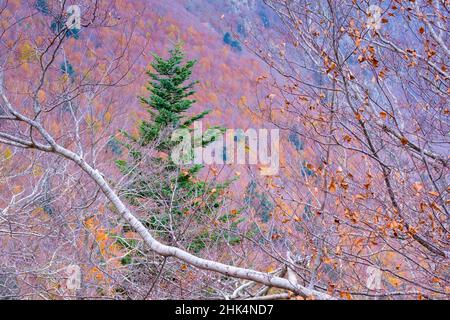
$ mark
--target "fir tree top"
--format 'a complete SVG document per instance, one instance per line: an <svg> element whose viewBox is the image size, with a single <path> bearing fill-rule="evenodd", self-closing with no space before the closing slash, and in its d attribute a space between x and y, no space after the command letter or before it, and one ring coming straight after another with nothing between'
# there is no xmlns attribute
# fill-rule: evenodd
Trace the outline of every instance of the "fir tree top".
<svg viewBox="0 0 450 320"><path fill-rule="evenodd" d="M142 145L146 145L159 137L162 129L169 127L172 129L182 126L186 126L196 120L201 118L209 112L206 112L188 119L183 113L191 107L195 100L189 99L195 92L192 87L199 81L193 81L186 84L192 73L192 69L196 62L195 60L190 60L183 64L184 55L179 44L174 49L169 50L170 56L167 60L153 53L154 60L151 64L153 70L146 73L152 78L148 83L147 88L150 93L149 97L140 97L141 102L147 106L152 118L152 122L142 121L140 128L140 141ZM181 122L182 118L185 121Z"/></svg>

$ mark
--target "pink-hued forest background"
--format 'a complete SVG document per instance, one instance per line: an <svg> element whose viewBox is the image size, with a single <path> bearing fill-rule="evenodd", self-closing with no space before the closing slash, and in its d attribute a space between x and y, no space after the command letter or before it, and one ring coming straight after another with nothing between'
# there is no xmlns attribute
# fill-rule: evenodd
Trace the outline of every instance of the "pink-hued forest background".
<svg viewBox="0 0 450 320"><path fill-rule="evenodd" d="M449 221L449 99L450 93L449 4L447 0L424 1L190 0L158 1L106 1L0 0L0 299L448 299L450 250ZM175 46L181 45L186 60L196 60L190 80L196 81L193 106L185 114L192 115L211 110L201 121L204 129L215 126L234 129L263 128L280 130L279 148L280 164L278 175L264 175L261 165L218 164L205 166L195 175L188 166L169 170L162 163L170 156L153 145L140 145L138 151L145 156L137 162L126 143L139 138L141 121L153 121L147 106L138 97L149 97L148 85L155 54L167 59ZM67 8L74 4L81 9L81 29L67 27ZM150 193L136 196L132 187L143 178ZM119 164L132 162L139 174L122 171ZM180 176L199 188L184 190Z"/></svg>

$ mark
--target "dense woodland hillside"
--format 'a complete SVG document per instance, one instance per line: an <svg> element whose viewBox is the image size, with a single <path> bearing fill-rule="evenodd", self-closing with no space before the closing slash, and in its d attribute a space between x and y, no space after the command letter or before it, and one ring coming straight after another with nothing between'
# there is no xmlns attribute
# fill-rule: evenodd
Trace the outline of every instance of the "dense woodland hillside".
<svg viewBox="0 0 450 320"><path fill-rule="evenodd" d="M183 0L109 1L0 0L0 299L390 299L449 299L450 254L449 215L449 97L450 93L449 4L446 0L431 1ZM204 152L202 162L177 162L173 156L182 146L190 148L184 159L195 160L195 146L212 151L216 163L209 163ZM204 134L195 140L199 123ZM244 151L244 163L239 163L239 150ZM195 137L184 145L184 136ZM265 150L271 162L263 161ZM260 135L271 132L265 141ZM231 144L221 144L221 136Z"/></svg>

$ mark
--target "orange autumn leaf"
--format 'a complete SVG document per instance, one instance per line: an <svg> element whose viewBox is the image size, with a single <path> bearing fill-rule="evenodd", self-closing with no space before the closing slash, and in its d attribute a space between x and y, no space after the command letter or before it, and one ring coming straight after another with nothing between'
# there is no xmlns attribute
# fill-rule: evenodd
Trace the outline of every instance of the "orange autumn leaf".
<svg viewBox="0 0 450 320"><path fill-rule="evenodd" d="M416 192L420 192L423 188L423 184L420 182L416 182L413 184L413 188Z"/></svg>
<svg viewBox="0 0 450 320"><path fill-rule="evenodd" d="M346 292L340 292L340 297L347 300L352 300L352 297L350 293Z"/></svg>
<svg viewBox="0 0 450 320"><path fill-rule="evenodd" d="M408 232L412 235L416 234L417 233L417 229L411 226L408 226Z"/></svg>
<svg viewBox="0 0 450 320"><path fill-rule="evenodd" d="M432 196L437 196L435 197L439 196L439 193L435 191L429 191L428 193Z"/></svg>
<svg viewBox="0 0 450 320"><path fill-rule="evenodd" d="M87 219L84 223L86 227L87 228L91 230L95 227L96 221L95 223L95 218L93 217L91 217Z"/></svg>
<svg viewBox="0 0 450 320"><path fill-rule="evenodd" d="M321 259L323 263L327 264L331 264L332 263L332 259L330 257L326 256L323 256L325 257L321 257L323 258Z"/></svg>
<svg viewBox="0 0 450 320"><path fill-rule="evenodd" d="M96 240L99 242L100 242L104 241L108 239L108 235L102 230L101 230L97 232L96 236Z"/></svg>
<svg viewBox="0 0 450 320"><path fill-rule="evenodd" d="M441 211L440 207L435 203L433 201L430 205L430 207L438 211Z"/></svg>
<svg viewBox="0 0 450 320"><path fill-rule="evenodd" d="M112 119L111 113L110 112L106 112L104 116L104 118L106 122L106 123L110 123Z"/></svg>
<svg viewBox="0 0 450 320"><path fill-rule="evenodd" d="M12 191L14 194L18 194L23 191L23 187L19 185L14 186L12 189Z"/></svg>
<svg viewBox="0 0 450 320"><path fill-rule="evenodd" d="M43 90L39 90L37 96L38 101L41 105L42 104L44 103L46 99L46 95L44 91Z"/></svg>
<svg viewBox="0 0 450 320"><path fill-rule="evenodd" d="M337 192L336 191L336 184L334 179L333 178L330 182L328 189L331 193Z"/></svg>
<svg viewBox="0 0 450 320"><path fill-rule="evenodd" d="M273 266L269 266L266 270L267 273L271 273L275 271L275 268Z"/></svg>
<svg viewBox="0 0 450 320"><path fill-rule="evenodd" d="M388 224L388 228L392 229L396 229L400 226L398 222L394 220L393 220Z"/></svg>
<svg viewBox="0 0 450 320"><path fill-rule="evenodd" d="M401 140L402 145L406 145L410 142L409 141L406 137L401 137L400 142Z"/></svg>
<svg viewBox="0 0 450 320"><path fill-rule="evenodd" d="M388 282L394 286L396 287L400 285L400 283L401 283L399 279L393 276L389 276L388 274L387 278Z"/></svg>
<svg viewBox="0 0 450 320"><path fill-rule="evenodd" d="M352 138L348 135L344 135L343 139L344 139L345 142L349 143L350 142Z"/></svg>
<svg viewBox="0 0 450 320"><path fill-rule="evenodd" d="M332 62L329 67L326 71L326 73L329 73L335 69L337 65L333 62Z"/></svg>
<svg viewBox="0 0 450 320"><path fill-rule="evenodd" d="M420 212L424 212L427 206L427 204L422 202L419 204L419 208Z"/></svg>
<svg viewBox="0 0 450 320"><path fill-rule="evenodd" d="M274 234L271 236L272 240L276 240L281 238L281 235L277 234Z"/></svg>

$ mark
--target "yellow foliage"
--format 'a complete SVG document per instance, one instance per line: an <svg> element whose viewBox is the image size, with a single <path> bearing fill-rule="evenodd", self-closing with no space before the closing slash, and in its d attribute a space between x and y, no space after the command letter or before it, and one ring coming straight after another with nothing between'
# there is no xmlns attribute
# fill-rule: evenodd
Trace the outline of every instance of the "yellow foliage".
<svg viewBox="0 0 450 320"><path fill-rule="evenodd" d="M43 168L41 166L37 165L36 165L32 167L34 168L33 169L32 173L34 177L39 177L43 175Z"/></svg>
<svg viewBox="0 0 450 320"><path fill-rule="evenodd" d="M4 155L5 160L8 160L12 158L13 154L13 153L10 148L6 148L3 152L3 157Z"/></svg>
<svg viewBox="0 0 450 320"><path fill-rule="evenodd" d="M111 113L110 112L106 112L104 116L104 118L107 123L111 123L112 117Z"/></svg>
<svg viewBox="0 0 450 320"><path fill-rule="evenodd" d="M90 276L98 281L102 281L104 279L104 275L103 274L97 267L93 267L89 272Z"/></svg>
<svg viewBox="0 0 450 320"><path fill-rule="evenodd" d="M42 221L49 221L50 219L50 218L49 214L45 212L43 208L39 207L41 208L37 208L32 211L32 216L37 218L41 220Z"/></svg>
<svg viewBox="0 0 450 320"><path fill-rule="evenodd" d="M97 223L94 217L92 217L88 218L85 222L85 225L87 229L92 230L96 227Z"/></svg>
<svg viewBox="0 0 450 320"><path fill-rule="evenodd" d="M399 279L393 276L388 274L387 276L386 274L387 281L391 284L396 287L400 285L400 283L401 283Z"/></svg>
<svg viewBox="0 0 450 320"><path fill-rule="evenodd" d="M108 239L108 235L102 230L99 230L96 234L96 239L98 242L102 242L107 240Z"/></svg>
<svg viewBox="0 0 450 320"><path fill-rule="evenodd" d="M20 46L19 51L19 59L24 62L29 62L33 60L36 56L36 53L30 42L26 41L28 42L26 42Z"/></svg>
<svg viewBox="0 0 450 320"><path fill-rule="evenodd" d="M46 99L46 95L44 91L43 90L39 90L37 96L38 102L42 104L44 103Z"/></svg>

